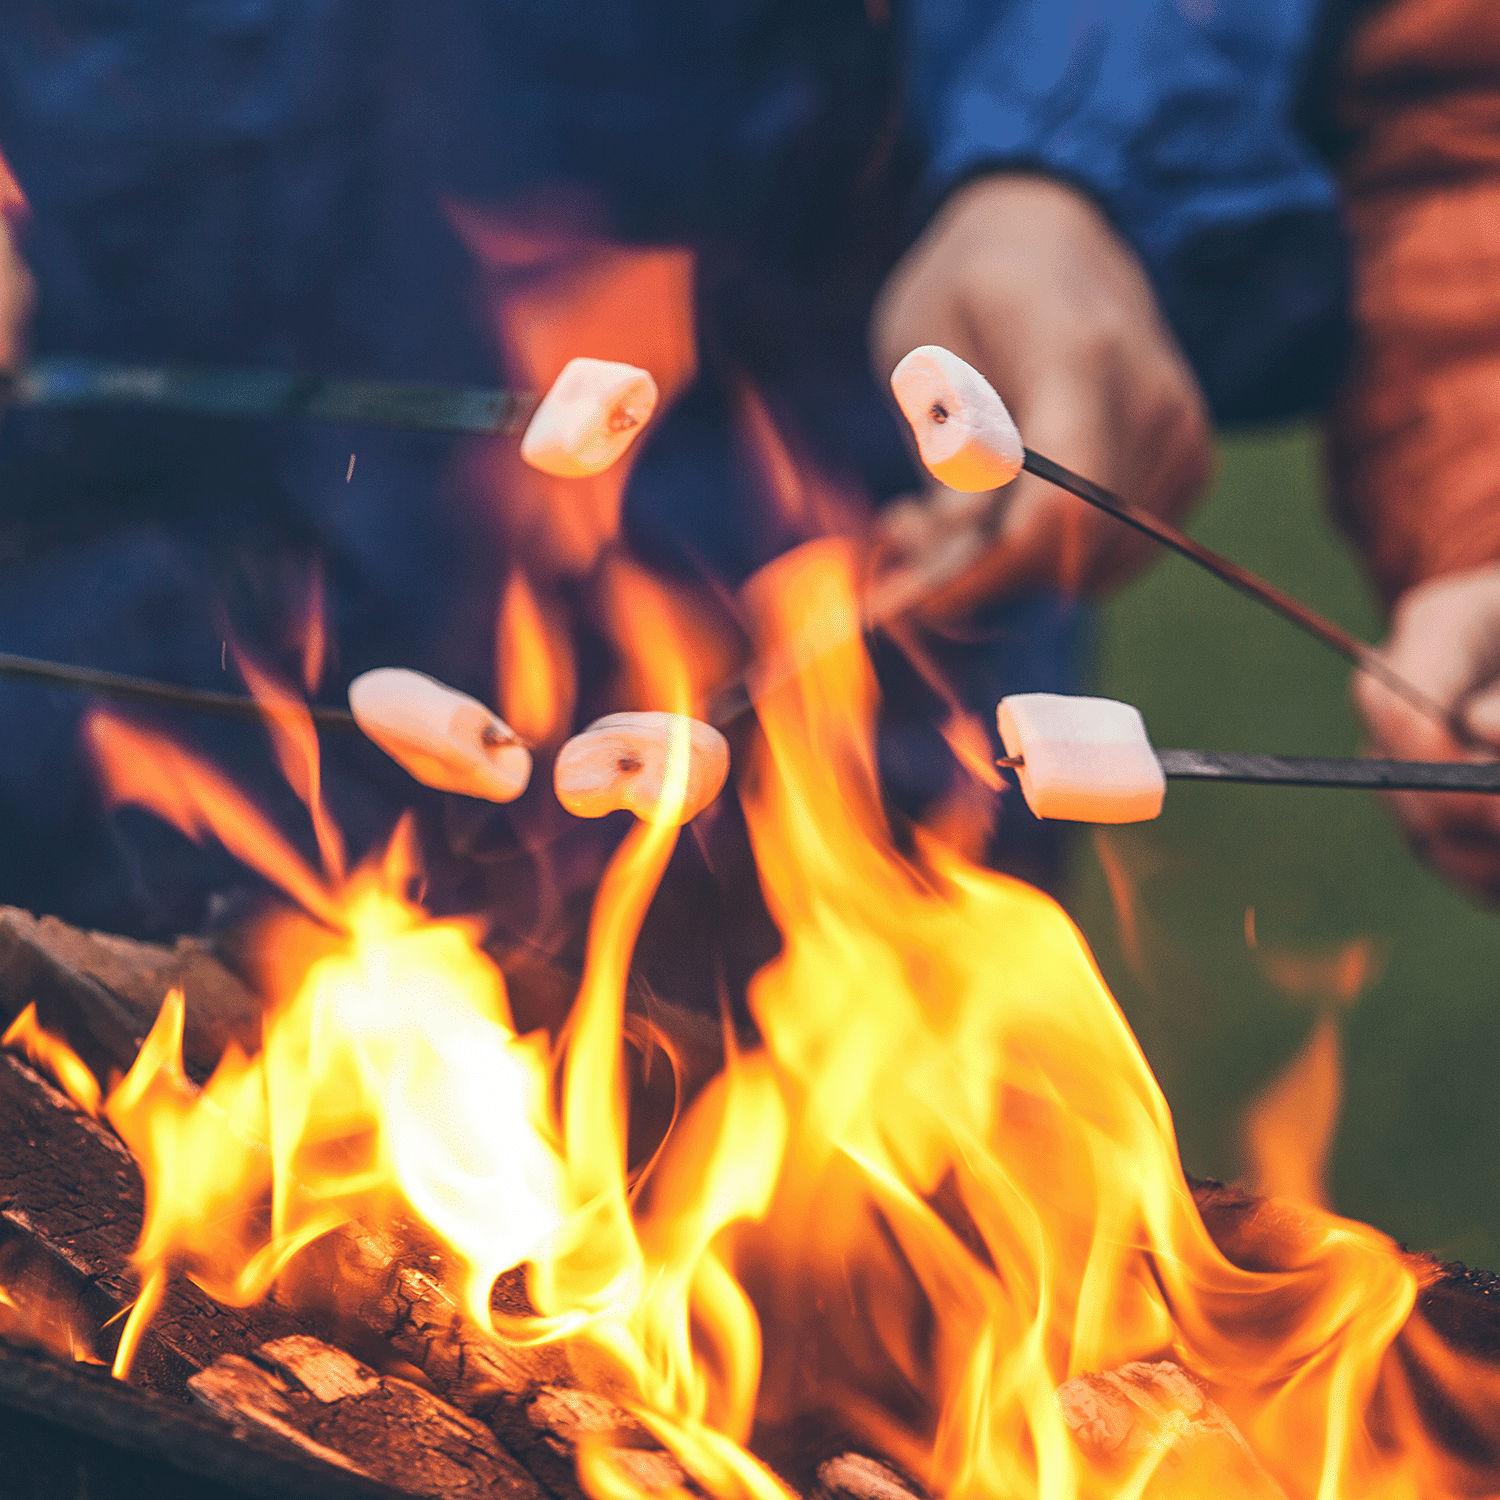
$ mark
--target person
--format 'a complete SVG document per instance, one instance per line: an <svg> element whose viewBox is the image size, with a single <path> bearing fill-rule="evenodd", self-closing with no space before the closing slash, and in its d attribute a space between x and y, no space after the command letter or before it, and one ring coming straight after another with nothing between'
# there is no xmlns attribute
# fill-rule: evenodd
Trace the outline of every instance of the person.
<svg viewBox="0 0 1500 1500"><path fill-rule="evenodd" d="M34 315L12 250L0 265L6 348L130 359L478 385L547 380L573 352L664 359L670 405L641 446L627 486L559 507L519 469L504 442L111 411L9 410L0 442L0 649L211 687L233 685L230 641L293 676L307 655L309 596L322 596L330 667L316 690L329 702L365 667L409 665L494 701L497 609L519 558L581 635L572 723L610 707L610 649L587 597L619 517L631 552L657 570L733 587L801 535L746 454L747 439L782 433L813 471L885 508L879 545L891 568L909 568L964 537L979 562L933 603L929 656L988 727L1003 692L1076 686L1080 595L1118 582L1145 559L1138 538L1028 477L976 503L922 486L881 385L913 344L943 342L989 374L1033 445L1169 517L1183 513L1211 473L1210 416L1268 418L1318 403L1339 366L1344 257L1331 183L1288 119L1313 0L1267 0L1252 19L1196 0L862 0L805 8L764 0L535 6L318 0L298 6L123 3L102 18L57 0L29 0L0 14L0 141L29 207L5 219L37 285ZM103 817L79 743L77 698L13 684L0 688L8 730L0 755L0 898L115 931L155 937L200 927L247 876L231 858L127 809ZM536 872L541 797L481 815L420 791L369 745L327 738L324 794L357 849L376 844L407 805L460 868L441 899L496 908L495 870ZM881 763L893 805L922 816L960 775L933 722L944 705L909 659L883 645ZM300 814L260 743L234 727L175 715L168 726L292 827ZM1010 797L988 857L1046 879L1053 839Z"/></svg>
<svg viewBox="0 0 1500 1500"><path fill-rule="evenodd" d="M1482 0L1390 0L1344 7L1331 26L1321 137L1337 166L1355 260L1354 359L1328 419L1328 466L1336 511L1367 562L1391 618L1385 653L1393 667L1448 711L1447 724L1418 713L1366 675L1355 679L1355 698L1373 754L1406 759L1495 759L1500 753L1500 352L1500 14ZM1417 852L1460 888L1491 904L1500 902L1500 802L1485 796L1403 794L1388 799Z"/></svg>

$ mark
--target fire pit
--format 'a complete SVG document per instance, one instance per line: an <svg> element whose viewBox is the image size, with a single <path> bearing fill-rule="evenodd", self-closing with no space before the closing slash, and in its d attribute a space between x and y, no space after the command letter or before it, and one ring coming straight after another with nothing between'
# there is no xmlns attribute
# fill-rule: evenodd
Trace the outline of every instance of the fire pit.
<svg viewBox="0 0 1500 1500"><path fill-rule="evenodd" d="M0 1069L6 1340L0 1395L47 1485L81 1471L106 1493L205 1493L398 1493L608 1499L687 1492L715 1497L966 1495L1458 1495L1493 1489L1500 1462L1496 1311L1490 1280L1408 1254L1365 1226L1183 1178L1166 1104L1073 927L1039 891L976 869L920 832L898 844L881 811L870 738L873 697L849 556L826 543L769 572L750 600L760 659L784 664L755 689L759 732L738 777L762 883L785 946L750 988L758 1042L725 1037L722 1065L643 1133L628 1053L681 1062L671 1025L626 1023L631 949L677 838L676 818L644 811L602 876L572 1008L554 1029L517 1035L504 977L465 924L434 922L410 902L402 853L346 877L323 824L324 870L313 870L221 780L137 727L97 714L91 730L107 788L200 833L210 828L311 913L255 932L259 996L192 945L169 952L88 936L11 912L0 918L0 1001L12 1023ZM667 739L660 799L686 797L688 742ZM691 711L686 679L663 671L656 710ZM675 662L682 646L643 611L658 661Z"/></svg>

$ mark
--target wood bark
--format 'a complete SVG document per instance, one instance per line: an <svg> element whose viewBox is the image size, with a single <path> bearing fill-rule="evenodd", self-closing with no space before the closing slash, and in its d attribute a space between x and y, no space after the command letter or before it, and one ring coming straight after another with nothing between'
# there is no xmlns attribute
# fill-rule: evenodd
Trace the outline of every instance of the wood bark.
<svg viewBox="0 0 1500 1500"><path fill-rule="evenodd" d="M619 1403L621 1388L594 1354L560 1345L524 1349L500 1344L475 1329L450 1292L453 1267L422 1227L396 1217L380 1225L350 1224L309 1249L269 1301L243 1311L220 1306L183 1278L174 1278L140 1350L135 1400L188 1399L223 1418L256 1454L284 1447L309 1472L363 1493L491 1495L510 1500L582 1500L576 1452L586 1440L645 1490L695 1490L691 1477ZM108 1361L117 1333L100 1330L133 1303L138 1284L130 1260L143 1212L140 1173L112 1132L80 1113L24 1060L3 1054L0 1067L0 1285L46 1315L19 1319L0 1307L0 1340ZM34 1000L43 1026L64 1036L104 1083L129 1066L168 989L180 984L187 994L186 1064L194 1077L205 1078L231 1038L251 1050L257 1043L260 1003L247 987L198 945L154 948L0 908L0 1020L10 1020ZM1101 1372L1070 1392L1081 1447L1121 1426L1122 1401L1133 1401L1125 1444L1144 1398L1167 1426L1179 1422L1191 1453L1223 1451L1237 1463L1248 1452L1205 1397L1194 1409L1172 1372ZM767 1460L797 1489L819 1500L921 1500L921 1489L888 1465L850 1448L848 1436L812 1427L764 1439ZM1417 1319L1452 1350L1500 1361L1500 1281L1413 1255L1422 1290ZM1209 1231L1229 1259L1249 1269L1274 1271L1295 1262L1305 1225L1296 1209L1200 1182L1194 1192ZM1414 1342L1399 1350L1436 1436L1477 1464L1500 1456L1500 1431L1447 1403ZM0 1351L0 1428L24 1389L39 1388L34 1355ZM87 1406L88 1375L57 1367L53 1384L77 1410ZM514 1315L529 1311L518 1274L495 1288L496 1310ZM98 1397L101 1427L108 1427L116 1386ZM707 1046L687 1070L689 1092L713 1050ZM668 1118L674 1089L652 1102ZM1249 1490L1264 1477L1247 1467Z"/></svg>
<svg viewBox="0 0 1500 1500"><path fill-rule="evenodd" d="M52 917L36 918L20 909L0 907L0 1025L7 1025L33 1001L42 1027L65 1038L106 1088L113 1074L127 1071L169 990L180 987L185 994L184 1061L187 1074L200 1082L209 1075L231 1038L248 1052L259 1046L260 1000L203 946L187 938L170 948L74 929Z"/></svg>
<svg viewBox="0 0 1500 1500"><path fill-rule="evenodd" d="M47 1277L63 1299L73 1297L72 1318L78 1338L96 1358L111 1359L121 1326L101 1327L133 1305L140 1285L130 1259L142 1222L143 1188L135 1163L110 1131L76 1110L68 1100L18 1057L0 1053L0 1236L12 1268L29 1267L30 1278ZM223 1307L182 1277L172 1279L138 1356L138 1379L155 1390L182 1396L187 1376L211 1362L222 1351L245 1353L272 1338L306 1330L294 1315L271 1302L242 1310Z"/></svg>
<svg viewBox="0 0 1500 1500"><path fill-rule="evenodd" d="M196 1400L228 1421L250 1420L286 1438L314 1458L419 1496L543 1500L543 1492L533 1477L505 1452L490 1429L417 1384L380 1374L347 1354L307 1336L293 1336L262 1345L251 1358L225 1353L187 1382Z"/></svg>

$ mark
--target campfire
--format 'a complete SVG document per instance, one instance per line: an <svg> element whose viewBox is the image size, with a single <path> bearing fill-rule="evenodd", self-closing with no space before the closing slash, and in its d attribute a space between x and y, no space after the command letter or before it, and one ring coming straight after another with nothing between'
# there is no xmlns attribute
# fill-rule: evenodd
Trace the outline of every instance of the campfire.
<svg viewBox="0 0 1500 1500"><path fill-rule="evenodd" d="M553 757L562 801L587 816L627 808L634 822L597 886L583 971L558 1025L522 1032L480 924L429 919L416 898L417 858L405 838L352 872L318 797L317 733L292 693L253 679L281 763L312 817L322 864L315 868L222 777L135 721L96 709L88 733L109 799L146 806L194 837L213 837L279 885L299 910L254 932L256 999L200 949L149 950L10 915L0 922L0 989L11 1016L0 1080L9 1165L0 1249L0 1329L38 1415L108 1436L151 1426L158 1456L250 1491L544 1496L859 1497L1307 1496L1309 1500L1476 1494L1500 1488L1500 1386L1489 1284L1404 1251L1372 1227L1185 1178L1165 1101L1076 929L1045 894L974 866L922 830L894 833L881 804L872 743L876 700L852 551L822 540L765 569L746 593L756 731L737 742L735 774L763 891L784 946L751 983L752 1041L725 1025L713 1068L692 1062L666 1008L645 1017L631 1003L631 954L683 826L723 785L723 740L705 737L691 646L663 608L630 611L648 700ZM510 754L506 796L532 772L508 727L477 705L473 744ZM427 753L393 708L384 728L412 754Z"/></svg>

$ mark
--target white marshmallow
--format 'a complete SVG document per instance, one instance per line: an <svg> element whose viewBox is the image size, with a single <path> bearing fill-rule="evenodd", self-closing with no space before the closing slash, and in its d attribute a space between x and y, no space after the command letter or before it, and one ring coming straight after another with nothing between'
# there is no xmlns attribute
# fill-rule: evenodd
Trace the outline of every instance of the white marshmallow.
<svg viewBox="0 0 1500 1500"><path fill-rule="evenodd" d="M659 397L656 385L648 371L623 363L578 357L569 361L535 410L519 448L523 458L530 466L558 478L590 477L610 468L623 454L652 415Z"/></svg>
<svg viewBox="0 0 1500 1500"><path fill-rule="evenodd" d="M529 781L532 765L530 752L506 723L478 701L423 674L404 669L386 668L366 672L349 684L349 706L361 730L415 778L429 787L495 802L509 802L522 794Z"/></svg>
<svg viewBox="0 0 1500 1500"><path fill-rule="evenodd" d="M898 363L891 377L892 391L915 436L922 461L935 478L952 489L970 493L992 490L1010 483L1022 469L1025 451L1018 429L997 393L978 371L942 346L930 345L914 349Z"/></svg>
<svg viewBox="0 0 1500 1500"><path fill-rule="evenodd" d="M685 796L676 821L686 823L716 798L725 783L730 761L727 741L715 728L700 721L665 712L631 712L605 716L568 741L559 752L554 765L554 784L560 801L567 810L581 817L599 817L623 807L648 822L672 811L659 807L674 735L687 725L689 763Z"/></svg>
<svg viewBox="0 0 1500 1500"><path fill-rule="evenodd" d="M1160 814L1165 793L1165 778L1138 710L1129 704L1101 698L1036 693L1010 696L1001 701L997 713L1000 734L1008 755L1024 758L1017 772L1025 799L1036 817L1099 823L1123 823L1152 819Z"/></svg>

